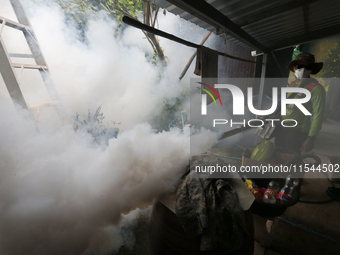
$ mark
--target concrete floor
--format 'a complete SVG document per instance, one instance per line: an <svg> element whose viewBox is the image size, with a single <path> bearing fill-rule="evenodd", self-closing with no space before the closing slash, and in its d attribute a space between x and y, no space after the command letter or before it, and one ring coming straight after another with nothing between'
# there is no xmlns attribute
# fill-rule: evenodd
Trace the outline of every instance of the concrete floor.
<svg viewBox="0 0 340 255"><path fill-rule="evenodd" d="M326 120L323 124L322 128L315 142L315 146L314 151L327 154L330 155L340 156L340 122L330 120Z"/></svg>
<svg viewBox="0 0 340 255"><path fill-rule="evenodd" d="M294 254L313 254L317 255L322 254L332 255L340 254L340 202L336 201L322 204L306 203L299 203L287 209L285 213L278 218L275 218L271 227L270 236L270 248L265 248L258 243L256 244L255 255L272 254ZM336 156L340 156L340 122L326 121L315 143L314 151L320 153ZM326 189L331 185L327 179L323 178L318 179L310 178L306 174L301 190L301 200L316 201L325 201L330 199L325 193ZM334 183L334 187L340 187L340 184Z"/></svg>

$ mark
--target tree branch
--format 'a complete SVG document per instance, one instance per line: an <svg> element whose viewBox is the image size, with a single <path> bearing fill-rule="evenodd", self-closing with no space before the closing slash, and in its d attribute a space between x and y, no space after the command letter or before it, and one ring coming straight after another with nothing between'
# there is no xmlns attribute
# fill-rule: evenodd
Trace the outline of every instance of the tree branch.
<svg viewBox="0 0 340 255"><path fill-rule="evenodd" d="M155 16L154 19L152 23L152 27L156 26L155 25L155 21L156 22L159 10L159 8L158 6L155 12Z"/></svg>

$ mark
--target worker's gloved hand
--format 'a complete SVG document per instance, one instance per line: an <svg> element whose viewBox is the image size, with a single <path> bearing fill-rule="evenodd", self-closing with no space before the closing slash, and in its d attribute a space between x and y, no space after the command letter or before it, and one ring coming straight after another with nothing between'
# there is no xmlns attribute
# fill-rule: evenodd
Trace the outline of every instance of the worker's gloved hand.
<svg viewBox="0 0 340 255"><path fill-rule="evenodd" d="M307 152L313 149L314 147L314 141L310 138L308 137L302 145L301 149L303 152Z"/></svg>

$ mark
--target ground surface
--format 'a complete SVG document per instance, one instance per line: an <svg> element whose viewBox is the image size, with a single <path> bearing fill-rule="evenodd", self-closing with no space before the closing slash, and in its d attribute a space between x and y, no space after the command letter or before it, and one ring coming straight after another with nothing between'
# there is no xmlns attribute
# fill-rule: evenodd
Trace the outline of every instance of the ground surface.
<svg viewBox="0 0 340 255"><path fill-rule="evenodd" d="M318 254L336 255L340 254L340 202L332 201L332 202L323 204L305 203L299 203L287 209L285 213L279 217L282 219L275 218L270 226L270 234L271 240L270 247L263 247L259 242L255 241L255 251L254 255L282 255L289 254L291 255ZM331 155L340 156L340 122L326 121L316 141L314 151ZM150 214L141 214L138 219L138 223L134 229L136 241L132 251L122 246L117 254L124 255L145 255L149 254L148 229ZM221 155L230 157L241 158L244 147L253 147L257 140L250 134L243 136L239 135L231 140L227 140L212 148L211 152ZM330 185L329 181L323 177L319 179L305 179L301 189L301 199L311 201L324 201L329 199L324 192ZM236 165L241 165L241 160L232 158L226 158L230 164ZM335 184L339 188L340 184Z"/></svg>

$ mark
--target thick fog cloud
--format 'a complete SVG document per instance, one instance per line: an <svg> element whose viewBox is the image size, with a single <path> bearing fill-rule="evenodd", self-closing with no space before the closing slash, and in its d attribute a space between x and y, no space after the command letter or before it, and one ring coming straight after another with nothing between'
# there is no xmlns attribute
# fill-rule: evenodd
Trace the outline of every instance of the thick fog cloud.
<svg viewBox="0 0 340 255"><path fill-rule="evenodd" d="M46 6L38 6L26 1L27 11L48 64L57 90L68 114L74 116L77 111L84 116L90 108L93 112L100 104L107 122L121 122L118 139L111 139L105 149L89 146L91 139L88 135L75 135L70 125L61 127L53 108L41 109L38 123L34 122L27 110L16 111L1 79L0 122L0 172L0 254L106 254L116 248L122 238L116 227L122 215L138 208L145 208L160 194L174 190L176 183L185 169L190 156L190 130L173 129L168 132L156 133L146 121L153 114L158 112L165 98L172 98L182 91L183 86L188 86L190 75L180 83L177 78L194 50L162 39L161 44L169 58L168 65L160 78L160 70L148 61L150 49L141 32L129 27L115 39L114 34L117 24L108 17L97 18L90 22L85 41L79 40L79 33L72 24L66 22L59 9ZM21 78L21 86L29 106L50 100L47 91L39 79L39 75L25 69ZM29 53L27 46L20 42L23 38L21 34L6 28L3 35L10 52ZM217 135L202 129L200 142L193 149L192 153L202 153L217 141ZM159 24L169 31L179 23L179 17L160 17ZM6 0L0 0L0 15L14 19ZM199 42L202 38L197 34L192 37ZM30 64L30 60L16 59Z"/></svg>

